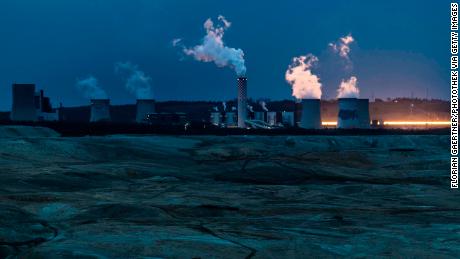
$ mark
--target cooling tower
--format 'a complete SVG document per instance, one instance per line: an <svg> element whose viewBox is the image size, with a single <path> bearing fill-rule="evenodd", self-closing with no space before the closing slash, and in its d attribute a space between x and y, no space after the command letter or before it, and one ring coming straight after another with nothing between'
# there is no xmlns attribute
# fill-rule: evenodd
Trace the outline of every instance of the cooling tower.
<svg viewBox="0 0 460 259"><path fill-rule="evenodd" d="M13 84L12 88L13 90L13 102L12 109L10 117L12 121L37 121L37 112L35 96L35 84Z"/></svg>
<svg viewBox="0 0 460 259"><path fill-rule="evenodd" d="M226 125L232 127L233 127L237 125L236 114L233 112L227 112L225 115Z"/></svg>
<svg viewBox="0 0 460 259"><path fill-rule="evenodd" d="M370 127L370 122L369 103L369 99L358 99L358 109L359 127L365 129L371 128Z"/></svg>
<svg viewBox="0 0 460 259"><path fill-rule="evenodd" d="M255 114L254 119L260 121L264 121L265 123L266 119L266 112L262 111L257 111L259 112L255 112Z"/></svg>
<svg viewBox="0 0 460 259"><path fill-rule="evenodd" d="M212 112L211 115L211 124L215 125L216 126L220 126L220 125L222 122L222 117L221 112L217 112L216 110L216 112Z"/></svg>
<svg viewBox="0 0 460 259"><path fill-rule="evenodd" d="M240 77L237 79L238 89L238 127L241 128L246 128L245 122L247 118L247 78L245 77Z"/></svg>
<svg viewBox="0 0 460 259"><path fill-rule="evenodd" d="M322 125L321 120L321 104L319 99L303 99L301 102L300 126L301 128L310 129L320 129Z"/></svg>
<svg viewBox="0 0 460 259"><path fill-rule="evenodd" d="M92 99L91 102L91 113L90 122L94 122L109 121L111 120L110 111L110 100L108 99Z"/></svg>
<svg viewBox="0 0 460 259"><path fill-rule="evenodd" d="M151 114L155 113L155 101L152 99L138 99L137 101L136 118L136 122L139 123L145 123L147 122L146 119L149 114Z"/></svg>
<svg viewBox="0 0 460 259"><path fill-rule="evenodd" d="M338 116L338 123L337 127L340 128L345 129L360 128L359 111L358 113L359 106L358 104L359 102L357 98L342 98L338 100L339 111Z"/></svg>
<svg viewBox="0 0 460 259"><path fill-rule="evenodd" d="M282 121L283 125L284 125L288 127L294 127L295 123L294 114L294 112L290 112L284 111L282 113Z"/></svg>
<svg viewBox="0 0 460 259"><path fill-rule="evenodd" d="M267 112L267 123L271 126L276 126L278 122L277 121L277 112Z"/></svg>

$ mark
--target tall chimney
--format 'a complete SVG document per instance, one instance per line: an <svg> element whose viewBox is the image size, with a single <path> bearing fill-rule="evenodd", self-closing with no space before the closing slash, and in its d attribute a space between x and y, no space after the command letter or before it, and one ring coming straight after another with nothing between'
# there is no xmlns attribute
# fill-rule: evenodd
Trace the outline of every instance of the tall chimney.
<svg viewBox="0 0 460 259"><path fill-rule="evenodd" d="M151 114L155 113L155 100L151 99L139 99L137 100L136 111L136 122L139 123L145 123L147 122L146 119L149 114Z"/></svg>
<svg viewBox="0 0 460 259"><path fill-rule="evenodd" d="M246 128L246 124L245 122L247 118L247 78L245 77L240 77L237 79L238 87L238 127L241 128Z"/></svg>
<svg viewBox="0 0 460 259"><path fill-rule="evenodd" d="M108 99L92 99L91 102L91 113L90 122L94 122L109 121L111 120L110 111L110 100Z"/></svg>

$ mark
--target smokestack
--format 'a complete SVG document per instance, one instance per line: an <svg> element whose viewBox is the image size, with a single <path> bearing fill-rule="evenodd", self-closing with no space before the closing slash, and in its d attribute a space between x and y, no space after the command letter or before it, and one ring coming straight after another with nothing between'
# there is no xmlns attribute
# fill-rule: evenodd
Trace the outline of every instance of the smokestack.
<svg viewBox="0 0 460 259"><path fill-rule="evenodd" d="M247 78L245 77L240 77L237 79L238 87L238 127L241 128L246 128L246 124L245 122L247 118Z"/></svg>
<svg viewBox="0 0 460 259"><path fill-rule="evenodd" d="M346 129L359 128L360 124L358 108L358 99L356 98L340 98L338 101L339 110L338 117L338 123L337 127L339 128Z"/></svg>
<svg viewBox="0 0 460 259"><path fill-rule="evenodd" d="M35 84L13 84L12 88L13 92L13 101L12 110L10 116L11 120L16 121L37 121L37 112L35 100Z"/></svg>
<svg viewBox="0 0 460 259"><path fill-rule="evenodd" d="M138 123L145 123L147 122L146 119L149 114L151 114L155 113L155 100L151 99L138 99L137 102L136 121Z"/></svg>
<svg viewBox="0 0 460 259"><path fill-rule="evenodd" d="M94 122L109 121L111 120L110 111L110 100L108 99L91 99L91 113L90 122Z"/></svg>
<svg viewBox="0 0 460 259"><path fill-rule="evenodd" d="M301 104L300 126L301 128L310 129L320 129L322 125L321 122L321 107L320 100L318 99L302 99Z"/></svg>

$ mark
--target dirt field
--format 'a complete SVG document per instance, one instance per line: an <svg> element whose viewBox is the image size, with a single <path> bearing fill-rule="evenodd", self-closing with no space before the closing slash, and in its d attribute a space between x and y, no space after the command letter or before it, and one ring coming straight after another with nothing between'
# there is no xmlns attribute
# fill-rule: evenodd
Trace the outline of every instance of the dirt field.
<svg viewBox="0 0 460 259"><path fill-rule="evenodd" d="M456 258L460 252L460 202L458 193L449 189L449 137L445 136L285 137L201 137L127 136L63 138L49 132L20 134L7 131L0 138L0 258L174 258L304 258L371 257Z"/></svg>

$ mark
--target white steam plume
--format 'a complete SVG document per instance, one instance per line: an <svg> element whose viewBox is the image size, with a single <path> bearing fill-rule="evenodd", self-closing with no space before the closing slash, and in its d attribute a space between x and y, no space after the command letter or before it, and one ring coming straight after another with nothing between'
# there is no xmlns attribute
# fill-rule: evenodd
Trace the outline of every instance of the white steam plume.
<svg viewBox="0 0 460 259"><path fill-rule="evenodd" d="M115 72L125 77L126 77L126 81L125 88L130 92L135 95L137 99L153 99L153 93L151 83L151 77L147 76L144 72L138 69L138 66L133 64L129 62L119 62L115 64Z"/></svg>
<svg viewBox="0 0 460 259"><path fill-rule="evenodd" d="M175 47L180 45L182 40L183 39L177 38L172 40L172 45Z"/></svg>
<svg viewBox="0 0 460 259"><path fill-rule="evenodd" d="M209 18L204 24L204 28L206 29L206 35L203 39L201 44L190 48L183 47L183 51L186 55L193 56L196 60L204 62L214 62L219 67L224 67L228 66L234 69L238 76L244 76L246 73L246 69L243 50L232 48L225 46L223 39L225 31L231 26L231 23L224 18L221 14L218 18L222 25L215 25L213 21ZM180 46L182 41L176 38L173 42L173 46Z"/></svg>
<svg viewBox="0 0 460 259"><path fill-rule="evenodd" d="M291 64L286 72L285 77L286 81L291 84L293 92L292 95L298 99L305 99L309 98L314 99L320 99L322 95L321 85L319 77L312 73L311 69L314 64L318 62L318 58L311 54L307 55L293 58L292 64Z"/></svg>
<svg viewBox="0 0 460 259"><path fill-rule="evenodd" d="M83 93L86 98L91 99L108 99L107 93L98 85L98 81L95 77L91 76L87 76L89 77L82 79L78 79L76 83L76 87Z"/></svg>
<svg viewBox="0 0 460 259"><path fill-rule="evenodd" d="M247 108L250 112L254 112L253 108L254 107L248 104L247 107Z"/></svg>
<svg viewBox="0 0 460 259"><path fill-rule="evenodd" d="M341 57L347 60L349 60L350 59L349 54L351 50L350 45L355 41L351 34L346 35L348 36L341 37L338 41L334 43L330 43L329 46L330 46L334 53L338 53L340 56Z"/></svg>
<svg viewBox="0 0 460 259"><path fill-rule="evenodd" d="M265 101L260 101L259 103L264 111L268 112L268 109Z"/></svg>
<svg viewBox="0 0 460 259"><path fill-rule="evenodd" d="M223 110L224 111L228 110L227 109L227 107L226 102L222 102Z"/></svg>
<svg viewBox="0 0 460 259"><path fill-rule="evenodd" d="M338 98L358 98L359 96L359 89L357 86L357 79L354 75L347 80L342 80L342 81L338 90Z"/></svg>

